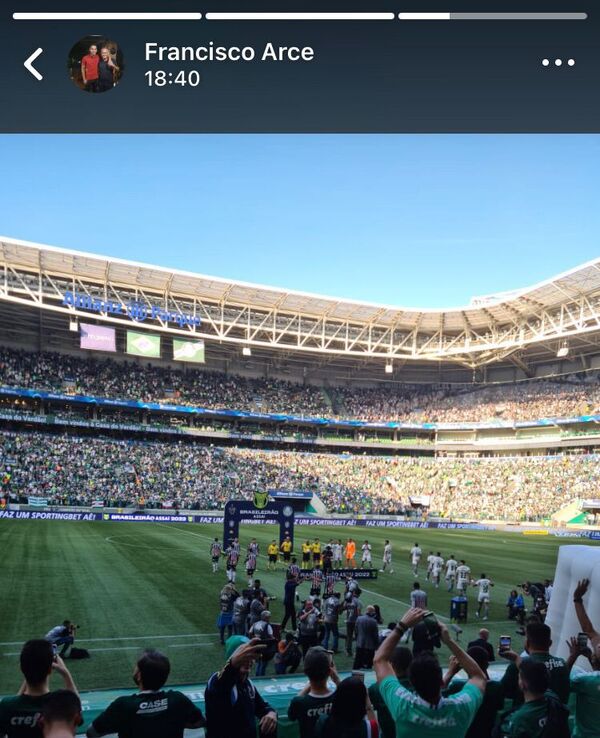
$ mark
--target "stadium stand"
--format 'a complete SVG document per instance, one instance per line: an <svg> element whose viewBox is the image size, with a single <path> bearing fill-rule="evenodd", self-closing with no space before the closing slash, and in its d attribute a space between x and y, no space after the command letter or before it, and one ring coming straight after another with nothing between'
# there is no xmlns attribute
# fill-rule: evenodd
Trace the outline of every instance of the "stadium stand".
<svg viewBox="0 0 600 738"><path fill-rule="evenodd" d="M332 413L324 389L308 384L303 385L283 380L251 378L195 369L186 371L132 362L118 363L110 359L99 360L50 352L34 353L2 347L0 351L0 384L6 386L154 402L165 401L214 409L228 409L272 413L284 413L307 417L326 417ZM331 387L325 391L332 396L337 418L380 422L400 420L415 423L463 423L496 420L533 420L550 417L566 418L595 413L600 407L600 385L596 373L584 375L583 381L574 376L562 381L538 380L516 384L473 388L407 384L370 388Z"/></svg>
<svg viewBox="0 0 600 738"><path fill-rule="evenodd" d="M312 490L331 511L343 513L404 513L410 506L410 497L430 496L430 509L448 518L493 519L536 521L545 518L574 499L593 496L600 480L600 467L596 456L574 456L473 459L435 459L340 455L212 447L179 440L172 442L142 442L29 432L1 432L2 456L16 460L8 475L4 474L3 495L16 499L41 496L58 505L89 505L95 500L102 500L106 506L118 507L136 505L143 499L146 507L179 507L183 509L221 509L228 499L251 499L256 489Z"/></svg>

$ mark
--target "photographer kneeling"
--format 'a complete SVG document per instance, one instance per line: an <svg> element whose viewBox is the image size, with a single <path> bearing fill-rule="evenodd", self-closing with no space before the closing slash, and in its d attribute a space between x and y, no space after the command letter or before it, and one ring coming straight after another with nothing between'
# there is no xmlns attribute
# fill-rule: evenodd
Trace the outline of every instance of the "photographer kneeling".
<svg viewBox="0 0 600 738"><path fill-rule="evenodd" d="M275 673L279 675L296 672L302 659L302 654L296 638L292 632L287 632L284 637L279 641L275 658Z"/></svg>
<svg viewBox="0 0 600 738"><path fill-rule="evenodd" d="M67 658L67 652L74 642L76 632L79 626L75 625L68 620L65 620L62 625L59 625L51 629L44 637L44 639L51 643L55 650L55 653L58 652L58 646L63 646L59 654L62 659Z"/></svg>

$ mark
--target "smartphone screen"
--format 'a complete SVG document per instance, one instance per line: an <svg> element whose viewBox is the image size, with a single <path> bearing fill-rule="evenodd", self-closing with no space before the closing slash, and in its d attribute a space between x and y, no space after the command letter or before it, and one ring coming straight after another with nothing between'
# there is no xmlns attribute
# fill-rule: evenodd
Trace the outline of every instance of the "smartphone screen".
<svg viewBox="0 0 600 738"><path fill-rule="evenodd" d="M511 637L509 636L500 636L499 641L499 650L500 652L510 650L511 646Z"/></svg>
<svg viewBox="0 0 600 738"><path fill-rule="evenodd" d="M117 688L131 678L126 663L147 647L169 655L171 684L204 683L230 659L249 616L266 635L298 620L298 643L333 647L340 672L353 668L354 623L376 602L371 632L399 621L394 582L410 582L412 604L429 611L415 633L437 646L441 622L515 623L514 632L536 601L524 592L506 615L506 593L519 590L524 550L541 578L526 589L548 597L563 533L599 541L600 504L588 481L597 473L600 378L600 10L591 0L293 0L102 0L1 0L0 20L0 540L4 541L0 591L11 593L11 617L0 619L0 696L13 692L23 643L50 635L66 617L83 626L58 645L81 691ZM257 648L258 676L295 671L298 648L280 653L268 638ZM564 490L588 490L578 511L564 510ZM51 592L60 593L61 611L47 607ZM86 650L94 657L92 670L76 660ZM549 614L560 602L561 584L550 598ZM510 636L500 636L499 649L511 648Z"/></svg>

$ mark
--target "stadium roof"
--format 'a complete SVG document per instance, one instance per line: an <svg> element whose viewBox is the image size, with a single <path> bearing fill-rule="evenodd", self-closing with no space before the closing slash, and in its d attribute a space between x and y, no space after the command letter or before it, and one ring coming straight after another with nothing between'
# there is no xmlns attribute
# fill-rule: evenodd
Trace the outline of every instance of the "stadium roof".
<svg viewBox="0 0 600 738"><path fill-rule="evenodd" d="M305 293L181 271L109 257L0 237L0 265L4 270L4 288L0 287L0 299L57 311L82 313L56 303L66 284L96 297L106 294L146 301L148 305L158 302L173 309L192 311L201 318L201 327L185 329L203 338L265 348L402 361L449 361L475 367L498 361L537 343L554 355L569 338L600 332L600 258L532 286L497 295L474 298L470 305L445 309L428 309L391 306ZM169 332L178 332L167 324L157 321L141 326ZM36 295L32 285L31 276L44 277ZM104 314L95 317L110 322L120 322Z"/></svg>

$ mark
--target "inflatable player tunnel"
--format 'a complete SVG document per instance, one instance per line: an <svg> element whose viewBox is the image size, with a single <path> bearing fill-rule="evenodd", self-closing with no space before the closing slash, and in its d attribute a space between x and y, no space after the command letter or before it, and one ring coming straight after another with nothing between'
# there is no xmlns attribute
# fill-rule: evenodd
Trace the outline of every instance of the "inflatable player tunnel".
<svg viewBox="0 0 600 738"><path fill-rule="evenodd" d="M568 655L567 639L577 635L581 630L572 600L577 581L586 578L590 580L590 585L583 603L595 629L600 632L600 546L567 545L560 548L554 582L554 587L547 615L546 622L551 628L553 643L551 652L566 659ZM591 667L587 659L579 658L576 665L589 671Z"/></svg>

